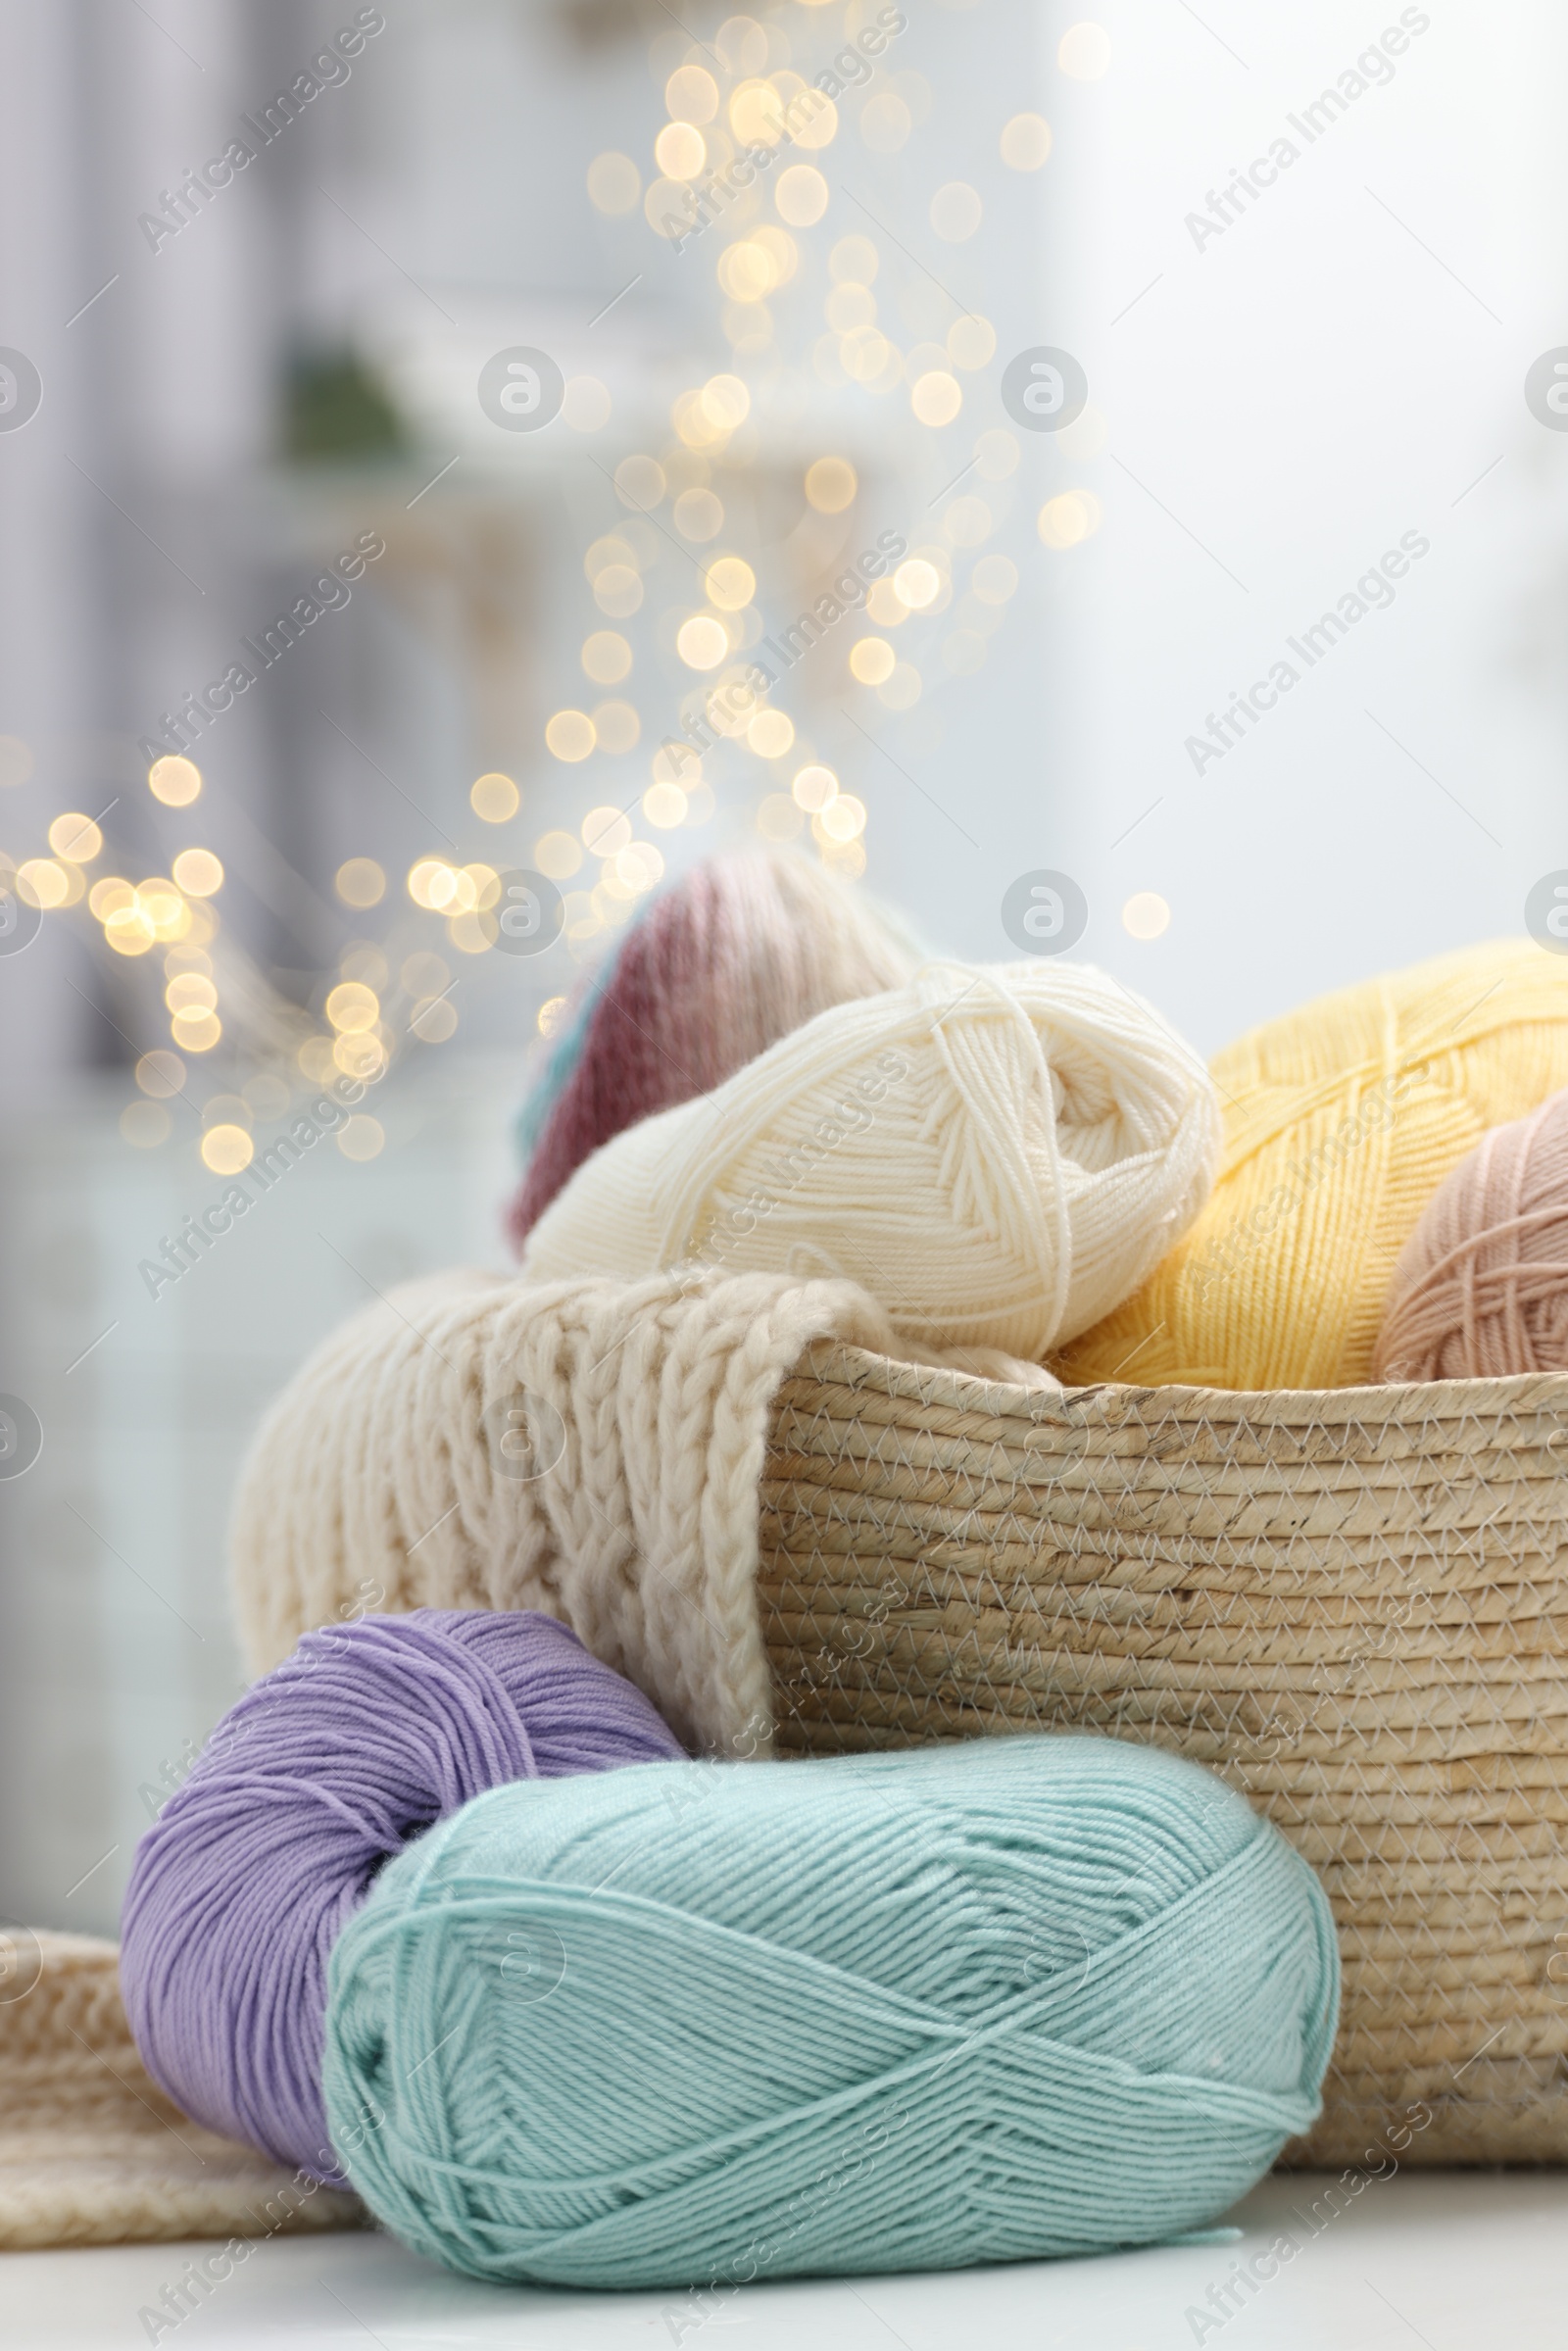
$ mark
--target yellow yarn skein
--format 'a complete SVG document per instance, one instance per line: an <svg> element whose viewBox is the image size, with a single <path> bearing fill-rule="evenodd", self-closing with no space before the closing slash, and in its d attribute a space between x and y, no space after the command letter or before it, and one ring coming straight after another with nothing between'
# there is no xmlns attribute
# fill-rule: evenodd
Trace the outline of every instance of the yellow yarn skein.
<svg viewBox="0 0 1568 2351"><path fill-rule="evenodd" d="M1526 941L1487 942L1324 997L1239 1039L1211 1062L1226 1127L1220 1178L1204 1209L1140 1290L1052 1360L1069 1386L1113 1380L1136 1385L1194 1384L1232 1390L1350 1387L1372 1381L1372 1348L1396 1258L1437 1188L1490 1128L1520 1117L1568 1082L1568 963Z"/></svg>

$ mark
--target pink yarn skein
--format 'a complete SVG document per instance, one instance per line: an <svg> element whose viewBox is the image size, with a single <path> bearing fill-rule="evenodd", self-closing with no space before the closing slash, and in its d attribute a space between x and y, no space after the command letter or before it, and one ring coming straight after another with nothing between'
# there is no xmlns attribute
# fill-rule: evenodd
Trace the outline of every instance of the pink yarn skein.
<svg viewBox="0 0 1568 2351"><path fill-rule="evenodd" d="M1568 1369L1568 1090L1552 1096L1528 1117L1492 1129L1434 1194L1397 1261L1374 1353L1374 1377L1398 1382L1492 1377Z"/></svg>
<svg viewBox="0 0 1568 2351"><path fill-rule="evenodd" d="M905 984L922 959L916 945L847 886L798 855L760 851L720 856L697 865L660 899L626 935L612 966L586 983L598 1000L587 1013L575 1060L550 1108L506 1219L518 1252L536 1221L583 1160L626 1127L713 1089L742 1065L827 1007Z"/></svg>

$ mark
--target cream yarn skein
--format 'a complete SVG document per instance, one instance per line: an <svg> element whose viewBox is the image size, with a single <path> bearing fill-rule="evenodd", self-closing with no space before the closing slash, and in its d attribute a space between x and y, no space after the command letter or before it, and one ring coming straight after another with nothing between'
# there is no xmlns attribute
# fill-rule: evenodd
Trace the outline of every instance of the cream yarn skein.
<svg viewBox="0 0 1568 2351"><path fill-rule="evenodd" d="M1092 967L1034 961L988 967L930 962L905 988L828 1008L705 1096L626 1129L585 1162L533 1229L522 1262L525 1279L547 1281L591 1274L632 1279L686 1263L857 1282L878 1301L904 1339L925 1347L984 1347L1034 1359L1090 1326L1133 1292L1201 1208L1214 1180L1220 1129L1215 1092L1200 1059L1139 999Z"/></svg>

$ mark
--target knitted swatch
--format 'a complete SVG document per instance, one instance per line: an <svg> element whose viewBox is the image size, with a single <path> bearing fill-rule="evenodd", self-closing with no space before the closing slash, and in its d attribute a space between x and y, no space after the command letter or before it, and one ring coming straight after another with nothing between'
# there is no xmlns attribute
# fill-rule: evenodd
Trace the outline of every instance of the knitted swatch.
<svg viewBox="0 0 1568 2351"><path fill-rule="evenodd" d="M232 1520L233 1586L239 1632L253 1672L277 1664L305 1630L348 1613L368 1578L387 1611L424 1606L545 1610L568 1623L593 1652L638 1685L688 1747L765 1754L771 1735L769 1677L757 1607L760 1495L770 1409L778 1388L815 1339L835 1339L884 1353L900 1351L886 1315L853 1284L662 1275L635 1286L594 1281L549 1287L458 1274L405 1287L329 1336L269 1409L242 1476Z"/></svg>
<svg viewBox="0 0 1568 2351"><path fill-rule="evenodd" d="M356 2228L366 2219L356 2197L301 2177L191 2120L168 2099L143 2067L122 2005L116 1945L95 1937L12 1928L3 1936L8 1972L0 2001L0 2250L210 2237L262 2241L276 2233Z"/></svg>

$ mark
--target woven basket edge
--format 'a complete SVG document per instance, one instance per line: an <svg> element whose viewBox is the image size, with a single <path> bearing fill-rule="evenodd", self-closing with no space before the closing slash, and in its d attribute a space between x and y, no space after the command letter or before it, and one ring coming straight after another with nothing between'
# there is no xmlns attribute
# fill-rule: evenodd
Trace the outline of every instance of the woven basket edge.
<svg viewBox="0 0 1568 2351"><path fill-rule="evenodd" d="M1568 1447L1568 1373L1538 1372L1494 1379L1379 1385L1324 1390L1293 1389L1239 1391L1188 1385L1147 1387L1111 1382L1055 1392L1027 1389L951 1368L888 1357L839 1340L821 1338L809 1344L781 1387L804 1380L998 1419L1116 1425L1130 1417L1324 1427L1361 1421L1418 1427L1493 1418L1524 1410L1561 1413Z"/></svg>

